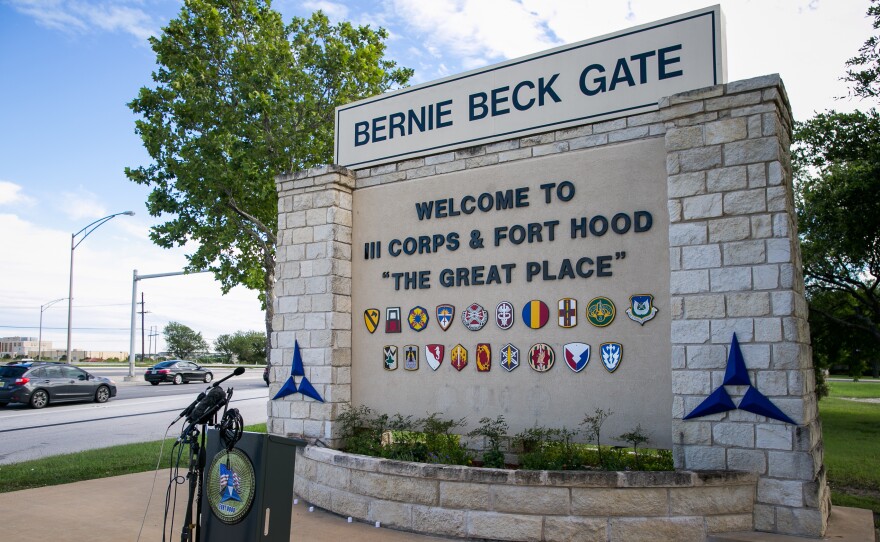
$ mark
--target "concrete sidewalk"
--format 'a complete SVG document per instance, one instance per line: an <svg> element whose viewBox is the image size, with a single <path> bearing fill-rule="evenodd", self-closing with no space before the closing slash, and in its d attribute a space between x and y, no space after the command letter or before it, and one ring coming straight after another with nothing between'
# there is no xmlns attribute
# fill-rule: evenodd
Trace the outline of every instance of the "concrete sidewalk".
<svg viewBox="0 0 880 542"><path fill-rule="evenodd" d="M141 473L0 494L3 529L2 540L23 540L36 539L57 542L156 542L162 541L165 493L168 482L168 470L162 470L155 477L153 472ZM290 542L329 542L347 541L368 542L448 542L449 539L412 534L358 522L348 523L346 519L317 509L310 513L307 505L300 501L293 509ZM180 539L187 494L187 485L178 486L174 531L166 530L166 541L171 542Z"/></svg>
<svg viewBox="0 0 880 542"><path fill-rule="evenodd" d="M148 472L0 494L3 530L0 540L23 540L36 539L57 542L161 542L163 537L164 503L169 471L164 469L158 473ZM308 512L309 505L301 501L294 506L289 541L295 542L448 542L455 539L419 535L358 522L348 523L346 519L318 509ZM871 542L874 536L870 510L834 507L828 532L823 540L839 542ZM810 539L750 532L717 535L708 539L715 542L796 542ZM167 526L165 540L172 542L180 539L187 494L186 484L178 486L174 530Z"/></svg>

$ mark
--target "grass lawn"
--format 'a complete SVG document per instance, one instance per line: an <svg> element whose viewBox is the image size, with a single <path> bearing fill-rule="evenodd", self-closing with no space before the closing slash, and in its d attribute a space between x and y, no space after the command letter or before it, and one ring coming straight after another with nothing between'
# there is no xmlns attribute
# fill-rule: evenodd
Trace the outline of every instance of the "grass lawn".
<svg viewBox="0 0 880 542"><path fill-rule="evenodd" d="M870 509L874 512L875 527L880 527L880 403L858 402L842 398L846 397L867 398L880 398L880 383L829 382L830 396L823 399L819 404L822 422L826 465L833 504Z"/></svg>
<svg viewBox="0 0 880 542"><path fill-rule="evenodd" d="M122 445L57 456L0 466L0 492L14 491L32 488L121 475L154 470L158 463L161 468L168 468L171 464L170 452L176 439L170 438L165 441L161 463L159 463L159 452L162 447L162 441ZM246 431L266 433L266 424L256 424L245 427Z"/></svg>
<svg viewBox="0 0 880 542"><path fill-rule="evenodd" d="M828 381L827 384L829 387L831 397L866 398L880 398L880 383L860 381L861 382L850 382Z"/></svg>

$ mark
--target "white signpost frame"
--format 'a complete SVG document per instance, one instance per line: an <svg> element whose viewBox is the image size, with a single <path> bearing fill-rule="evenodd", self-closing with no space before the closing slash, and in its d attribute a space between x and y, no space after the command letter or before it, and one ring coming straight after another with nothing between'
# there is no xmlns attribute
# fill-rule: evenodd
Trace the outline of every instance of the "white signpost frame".
<svg viewBox="0 0 880 542"><path fill-rule="evenodd" d="M353 169L517 137L656 110L659 98L694 89L726 83L724 24L721 8L717 5L670 18L557 48L342 106L336 109L335 163Z"/></svg>

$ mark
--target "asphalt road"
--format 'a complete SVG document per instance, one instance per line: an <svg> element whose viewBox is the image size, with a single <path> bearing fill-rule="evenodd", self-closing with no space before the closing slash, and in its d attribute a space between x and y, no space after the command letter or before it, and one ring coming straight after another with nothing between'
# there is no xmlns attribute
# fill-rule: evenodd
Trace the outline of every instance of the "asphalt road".
<svg viewBox="0 0 880 542"><path fill-rule="evenodd" d="M11 404L0 410L0 464L14 463L42 457L74 452L120 444L158 440L164 437L169 425L207 386L202 383L180 385L164 384L153 386L145 382L122 382L127 369L88 369L91 373L112 378L117 384L117 396L104 404L88 403L63 403L35 411L25 405ZM238 408L246 425L267 422L268 389L262 379L262 369L248 371L223 383L224 388L230 386L234 389L231 407ZM178 436L184 423L181 419L167 432L168 436ZM229 374L230 370L216 370L214 374L215 381Z"/></svg>

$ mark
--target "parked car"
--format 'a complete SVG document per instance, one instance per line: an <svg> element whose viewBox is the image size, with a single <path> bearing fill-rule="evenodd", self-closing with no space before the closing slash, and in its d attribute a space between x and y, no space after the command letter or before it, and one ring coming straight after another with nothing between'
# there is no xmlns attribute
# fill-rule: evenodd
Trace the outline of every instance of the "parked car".
<svg viewBox="0 0 880 542"><path fill-rule="evenodd" d="M103 403L116 395L117 389L115 382L107 378L94 375L80 368L65 364L38 362L29 362L0 366L0 407L4 407L9 403L25 403L36 409L42 408L51 403L74 401L92 401Z"/></svg>
<svg viewBox="0 0 880 542"><path fill-rule="evenodd" d="M189 361L183 360L168 360L156 364L145 372L144 379L153 385L157 385L162 382L171 382L176 385L193 381L208 383L213 379L213 374L207 369Z"/></svg>
<svg viewBox="0 0 880 542"><path fill-rule="evenodd" d="M271 365L269 364L268 363L264 369L263 375L263 379L268 387L270 384L269 373Z"/></svg>

